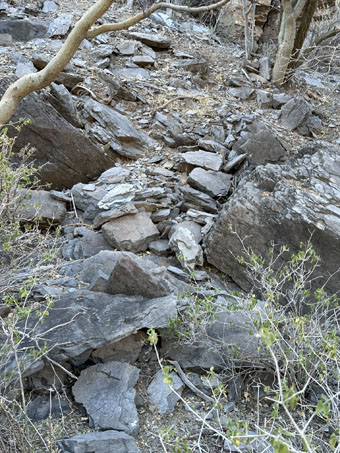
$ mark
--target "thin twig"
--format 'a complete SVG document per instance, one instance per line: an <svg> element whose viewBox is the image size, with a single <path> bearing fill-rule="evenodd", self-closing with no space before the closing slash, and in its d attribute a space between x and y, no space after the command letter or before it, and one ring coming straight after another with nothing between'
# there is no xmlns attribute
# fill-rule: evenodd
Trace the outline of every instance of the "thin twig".
<svg viewBox="0 0 340 453"><path fill-rule="evenodd" d="M206 401L214 403L216 401L198 389L197 388L187 377L181 368L177 361L174 361L168 360L169 362L170 363L174 365L177 370L178 373L184 384L192 391L197 395Z"/></svg>

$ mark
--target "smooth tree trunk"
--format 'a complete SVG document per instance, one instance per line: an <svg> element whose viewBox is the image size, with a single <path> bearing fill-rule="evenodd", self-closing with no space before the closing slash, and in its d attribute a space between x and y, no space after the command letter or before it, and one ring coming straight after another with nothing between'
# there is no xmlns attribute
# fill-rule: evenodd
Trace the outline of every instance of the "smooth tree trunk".
<svg viewBox="0 0 340 453"><path fill-rule="evenodd" d="M278 50L275 61L273 70L272 79L273 83L280 85L284 83L288 67L291 60L297 33L297 19L304 13L307 3L315 0L281 0L281 20L278 41Z"/></svg>
<svg viewBox="0 0 340 453"><path fill-rule="evenodd" d="M75 25L61 48L55 57L47 64L45 68L38 72L25 75L9 86L0 101L0 127L7 124L17 109L21 100L31 93L47 86L54 80L70 61L84 39L88 39L93 38L103 33L126 29L136 24L149 16L158 9L168 8L176 11L198 13L208 11L219 8L229 2L229 0L223 0L205 7L191 8L184 6L174 5L170 3L161 3L155 4L149 9L118 23L110 24L104 24L97 27L91 28L100 17L102 17L109 8L114 2L114 0L99 0L87 10Z"/></svg>

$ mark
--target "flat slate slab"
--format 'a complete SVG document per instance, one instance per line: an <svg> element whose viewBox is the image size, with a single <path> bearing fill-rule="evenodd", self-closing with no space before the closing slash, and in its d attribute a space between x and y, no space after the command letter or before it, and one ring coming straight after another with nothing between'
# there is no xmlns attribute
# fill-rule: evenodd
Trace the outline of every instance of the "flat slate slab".
<svg viewBox="0 0 340 453"><path fill-rule="evenodd" d="M158 230L151 220L149 213L141 212L135 215L128 215L116 219L103 225L102 230L108 243L119 250L124 250L137 253L138 252L147 250L149 243L158 238L159 234Z"/></svg>
<svg viewBox="0 0 340 453"><path fill-rule="evenodd" d="M93 432L77 435L68 439L62 439L57 441L57 445L62 453L106 453L139 453L140 451L136 445L135 439L127 434L119 431L111 430L100 432Z"/></svg>
<svg viewBox="0 0 340 453"><path fill-rule="evenodd" d="M193 187L204 192L213 197L224 196L228 194L231 184L232 176L222 172L208 171L201 168L195 168L189 175L188 179L188 183Z"/></svg>
<svg viewBox="0 0 340 453"><path fill-rule="evenodd" d="M72 392L77 403L81 403L85 408L89 417L89 423L92 428L104 430L111 429L115 429L126 432L131 435L137 435L139 430L139 421L136 406L134 402L136 394L134 387L138 381L139 373L139 369L126 363L116 362L108 362L91 366L82 371L78 379L72 388Z"/></svg>
<svg viewBox="0 0 340 453"><path fill-rule="evenodd" d="M170 46L170 41L167 37L154 33L146 33L130 32L126 34L128 37L139 41L146 45L151 47L153 48L164 49L168 49Z"/></svg>
<svg viewBox="0 0 340 453"><path fill-rule="evenodd" d="M218 154L210 152L200 150L196 151L191 152L191 151L182 154L182 157L185 163L204 168L210 170L218 171L222 168L223 161L222 157Z"/></svg>
<svg viewBox="0 0 340 453"><path fill-rule="evenodd" d="M166 326L170 318L177 317L177 299L175 295L164 297L149 299L138 296L113 295L85 290L81 290L70 293L66 293L56 300L53 307L49 309L49 314L41 324L35 314L27 319L22 319L18 326L18 330L24 330L28 335L31 331L42 348L45 343L50 350L49 357L60 363L68 359L76 357L86 351L112 344L144 328L157 328ZM44 362L31 357L27 349L19 358L23 360L23 375L27 376L43 368ZM0 368L0 373L4 374L15 368L15 361L14 357ZM33 347L35 343L28 338L22 341L22 347Z"/></svg>

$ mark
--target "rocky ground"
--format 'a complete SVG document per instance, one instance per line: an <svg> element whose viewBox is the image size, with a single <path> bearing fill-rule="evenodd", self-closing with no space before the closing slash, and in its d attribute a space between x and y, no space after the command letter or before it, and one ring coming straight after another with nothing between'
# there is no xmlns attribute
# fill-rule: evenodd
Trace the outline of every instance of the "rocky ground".
<svg viewBox="0 0 340 453"><path fill-rule="evenodd" d="M254 355L258 345L245 328L246 318L232 315L220 322L206 314L206 337L192 344L178 344L165 336L165 326L191 303L182 294L193 293L194 300L208 300L218 308L229 301L233 289L250 290L249 278L236 258L241 251L240 243L227 226L231 224L256 252L265 256L272 241L295 249L313 233L312 242L321 258L325 278L339 268L340 237L339 192L339 74L335 63L328 72L321 63L315 72L304 66L290 83L279 91L268 82L272 59L259 56L245 64L242 43L223 40L206 26L185 15L167 16L163 10L127 31L108 34L83 43L67 67L51 86L24 99L15 117L30 117L33 121L23 129L17 141L17 148L29 143L36 148L35 161L42 166L41 182L53 184L51 190L33 191L27 203L26 220L36 216L36 208L44 221L62 228L63 240L61 262L52 275L41 279L33 289L33 302L42 302L47 294L56 302L42 325L34 314L19 327L29 333L23 344L28 350L34 337L41 348L47 340L49 351L46 357L32 357L23 351L25 388L30 401L28 412L46 443L50 437L58 440L54 451L115 452L203 451L274 451L264 440L237 449L194 418L183 402L178 402L160 375L160 365L145 332L155 328L160 336L159 349L163 365L176 360L195 386L211 398L211 382L200 379L214 366L225 388L220 411L213 410L213 404L192 391L174 373L174 387L200 416L222 432L231 427L228 418L247 420L252 431L260 418L270 425L270 408L257 397L243 370L233 367L215 344L241 345L244 358ZM4 91L11 79L43 68L62 46L69 29L91 2L79 0L76 12L71 2L37 2L0 2L0 92ZM119 21L136 12L120 2L105 15L103 21ZM59 422L40 421L49 416L52 397L54 415ZM331 292L338 292L337 282L332 279L326 282ZM47 451L38 438L32 451ZM14 357L2 367L4 373L13 366ZM0 305L1 315L9 315Z"/></svg>

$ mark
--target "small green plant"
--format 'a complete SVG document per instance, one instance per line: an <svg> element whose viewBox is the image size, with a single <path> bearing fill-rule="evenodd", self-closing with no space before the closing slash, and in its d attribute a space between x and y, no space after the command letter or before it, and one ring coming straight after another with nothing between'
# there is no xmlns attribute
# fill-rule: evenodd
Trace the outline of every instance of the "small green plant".
<svg viewBox="0 0 340 453"><path fill-rule="evenodd" d="M271 386L263 385L264 398L270 406L270 424L263 420L258 411L257 419L251 427L243 420L230 418L227 429L221 425L216 430L227 439L237 451L243 451L244 445L251 447L258 437L277 453L295 453L340 452L340 332L339 328L340 310L337 294L329 296L323 286L316 287L318 270L322 264L311 243L307 241L306 245L301 243L297 251L291 253L287 246L271 246L268 251L269 261L245 247L238 261L246 270L248 277L253 283L253 289L248 294L233 292L221 301L213 295L207 298L196 294L205 294L200 288L194 294L181 295L179 317L170 320L168 332L180 343L209 345L213 353L220 355L231 370L237 368L245 353L238 345L225 344L223 340L211 338L207 335L207 327L220 318L229 320L238 315L248 320L236 325L253 338L257 346L252 356L247 356L247 361L252 363L253 373L248 363L246 373L249 377L259 369L271 376ZM210 389L215 402L213 407L219 412L227 400L226 386L222 384ZM215 371L211 369L207 376L208 383L214 378ZM235 328L235 321L228 321L224 329ZM215 430L217 425L205 424L206 429Z"/></svg>
<svg viewBox="0 0 340 453"><path fill-rule="evenodd" d="M50 296L39 302L33 300L32 289L44 279L48 279L54 274L58 247L56 245L57 236L53 236L47 231L43 234L39 227L39 221L28 224L22 221L22 215L27 189L37 188L38 184L37 174L40 168L35 168L32 162L32 151L27 147L16 154L12 151L16 140L7 136L7 129L1 129L0 135L0 297L5 309L0 316L1 341L0 350L0 417L2 421L0 451L32 451L32 441L33 437L47 451L51 451L44 438L26 416L27 396L25 391L23 375L27 365L38 361L48 354L48 346L35 333L36 327L45 321L54 303ZM29 329L27 320L35 315L36 323ZM21 120L18 124L11 125L19 131L26 122Z"/></svg>

